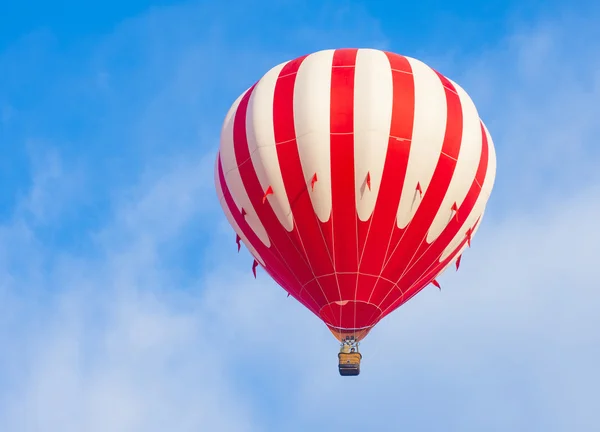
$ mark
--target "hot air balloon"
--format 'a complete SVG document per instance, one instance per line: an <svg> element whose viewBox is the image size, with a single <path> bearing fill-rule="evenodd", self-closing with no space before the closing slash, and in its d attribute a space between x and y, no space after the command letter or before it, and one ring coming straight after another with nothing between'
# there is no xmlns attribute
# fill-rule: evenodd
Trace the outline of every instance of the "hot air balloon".
<svg viewBox="0 0 600 432"><path fill-rule="evenodd" d="M438 287L437 277L454 262L458 268L463 250L468 247L480 223L494 183L497 159L491 137L466 90L417 59L375 49L339 49L318 51L275 66L234 102L224 121L215 170L216 189L223 211L238 237L254 257L254 275L259 264L286 292L320 318L340 342L339 367L340 375L359 375L361 356L357 345L379 321L431 283Z"/></svg>

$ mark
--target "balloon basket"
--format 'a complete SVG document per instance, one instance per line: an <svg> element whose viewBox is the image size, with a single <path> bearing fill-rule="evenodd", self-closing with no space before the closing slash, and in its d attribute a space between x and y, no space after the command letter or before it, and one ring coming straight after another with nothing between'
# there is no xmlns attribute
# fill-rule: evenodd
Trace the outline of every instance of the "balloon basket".
<svg viewBox="0 0 600 432"><path fill-rule="evenodd" d="M360 364L362 357L358 349L359 342L352 337L348 336L342 342L340 350L338 354L339 363L338 368L341 376L356 376L360 374Z"/></svg>

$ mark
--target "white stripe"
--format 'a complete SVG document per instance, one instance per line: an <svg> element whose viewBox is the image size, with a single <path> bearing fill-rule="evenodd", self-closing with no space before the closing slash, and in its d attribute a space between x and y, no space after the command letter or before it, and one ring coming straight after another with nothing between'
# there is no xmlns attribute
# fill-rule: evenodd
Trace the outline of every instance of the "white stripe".
<svg viewBox="0 0 600 432"><path fill-rule="evenodd" d="M263 191L267 190L270 185L274 193L267 198L280 222L289 232L293 230L293 221L288 197L285 188L277 153L274 131L273 104L276 84L279 75L286 63L282 63L272 69L263 76L257 84L250 98L246 122L249 146L252 157L252 163Z"/></svg>
<svg viewBox="0 0 600 432"><path fill-rule="evenodd" d="M389 140L392 116L393 98L393 81L392 72L389 60L384 52L371 49L360 49L357 53L354 90L354 150L356 210L361 221L367 221L374 211L382 177ZM371 191L365 184L368 172L370 176Z"/></svg>
<svg viewBox="0 0 600 432"><path fill-rule="evenodd" d="M460 100L463 122L461 143L456 165L450 184L436 215L429 229L426 240L431 244L442 232L455 215L452 207L455 202L458 208L466 196L475 178L480 159L482 146L482 136L479 116L475 106L471 99L463 89L455 83L451 81Z"/></svg>
<svg viewBox="0 0 600 432"><path fill-rule="evenodd" d="M222 127L220 139L220 151L223 173L226 174L237 167L233 138L233 130L235 114L243 98L248 91L247 90L235 100L227 113L224 121Z"/></svg>
<svg viewBox="0 0 600 432"><path fill-rule="evenodd" d="M417 184L420 184L423 194L425 194L434 172L442 147L445 134L447 115L447 106L445 93L443 85L435 71L421 61L407 57L413 72L415 91L415 106L412 139L406 175L398 210L397 223L399 228L406 227L414 215L421 201L421 197L417 189Z"/></svg>
<svg viewBox="0 0 600 432"><path fill-rule="evenodd" d="M226 184L237 207L246 211L246 220L251 228L266 246L270 246L270 241L264 227L259 219L251 203L242 181L235 156L233 134L235 115L242 99L246 92L236 100L227 115L222 130L220 144L220 150L221 158ZM249 159L248 161L240 161L240 163L250 163Z"/></svg>
<svg viewBox="0 0 600 432"><path fill-rule="evenodd" d="M486 173L481 192L469 216L454 238L446 248L441 256L440 261L446 259L465 237L468 230L476 222L479 217L483 218L484 211L495 179L496 158L493 143L489 134L486 129L486 135L488 139L488 164ZM477 230L476 228L471 235L472 239ZM481 219L478 228L481 223Z"/></svg>
<svg viewBox="0 0 600 432"><path fill-rule="evenodd" d="M243 232L235 220L226 202L225 201L223 191L219 179L218 170L219 156L217 156L215 167L215 185L220 204L227 219L230 224L241 240L256 260L260 262L265 267L265 263L263 259L243 233Z"/></svg>
<svg viewBox="0 0 600 432"><path fill-rule="evenodd" d="M486 126L482 121L481 123L483 126L485 133L487 137L489 149L489 161L485 180L481 191L489 197L492 191L495 182L497 162L495 149L492 138Z"/></svg>
<svg viewBox="0 0 600 432"><path fill-rule="evenodd" d="M330 106L331 78L334 50L323 50L310 55L305 58L299 68L296 78L294 90L294 120L298 149L304 177L308 185L309 194L315 212L320 221L325 222L329 219L332 208L332 200L330 154ZM310 184L315 172L317 176L317 180L312 191Z"/></svg>

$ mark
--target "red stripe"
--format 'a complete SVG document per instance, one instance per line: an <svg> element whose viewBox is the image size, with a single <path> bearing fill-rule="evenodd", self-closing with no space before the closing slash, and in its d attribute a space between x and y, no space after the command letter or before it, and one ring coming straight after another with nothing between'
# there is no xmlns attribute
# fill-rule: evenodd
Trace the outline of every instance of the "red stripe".
<svg viewBox="0 0 600 432"><path fill-rule="evenodd" d="M367 222L359 222L359 238L365 237L365 246L361 253L360 272L367 275L378 275L383 265L388 244L396 227L397 214L409 159L413 129L415 97L414 80L410 63L405 57L390 53L386 53L392 70L393 86L393 106L388 145L379 192L373 213ZM361 275L356 297L361 300L369 301L375 292L382 290L383 294L376 294L376 298L389 292L390 286L386 281L372 277Z"/></svg>
<svg viewBox="0 0 600 432"><path fill-rule="evenodd" d="M354 151L354 87L357 53L358 49L339 49L334 52L331 80L330 123L330 155L332 202L331 220L333 231L333 242L334 266L341 299L353 300L358 287L358 233L354 182L355 174ZM344 306L330 305L331 315L340 320L328 320L339 327L356 327L357 303Z"/></svg>
<svg viewBox="0 0 600 432"><path fill-rule="evenodd" d="M357 49L341 49L334 52L331 82L330 125L331 139L330 143L331 161L332 213L334 244L334 263L336 272L351 273L346 275L338 275L342 299L352 299L355 293L358 263L357 224L354 182L355 175L354 168L354 83Z"/></svg>
<svg viewBox="0 0 600 432"><path fill-rule="evenodd" d="M422 251L417 255L418 259L415 263L402 277L402 290L418 292L428 284L428 276L434 277L452 258L467 240L466 236L459 247L455 249L452 255L441 262L438 262L443 252L454 239L469 217L481 193L481 187L484 183L489 162L489 144L483 126L481 125L482 136L480 157L476 173L469 190L458 210L457 217L453 217L438 237ZM385 310L389 308L389 303L395 303L388 298L379 305Z"/></svg>
<svg viewBox="0 0 600 432"><path fill-rule="evenodd" d="M304 58L285 64L281 71L275 87L273 106L274 132L278 159L286 193L289 199L294 219L294 229L291 237L297 249L302 251L311 268L311 279L323 275L333 273L333 264L309 195L308 182L304 177L296 136L294 121L294 91L297 74ZM339 299L337 286L320 289L320 283L316 280L304 289L312 292L321 307L331 301Z"/></svg>
<svg viewBox="0 0 600 432"><path fill-rule="evenodd" d="M455 237L470 215L481 193L481 186L485 181L489 160L489 147L487 138L481 125L482 135L482 142L479 162L475 177L463 201L457 211L457 216L452 218L442 232L422 254L418 255L418 263L412 266L405 276L406 279L410 281L411 276L415 274L424 274L423 268L424 264L416 265L420 263L437 262L444 250Z"/></svg>
<svg viewBox="0 0 600 432"><path fill-rule="evenodd" d="M224 202L244 236L265 262L265 271L278 283L295 297L310 310L317 313L320 308L313 299L304 300L295 295L293 288L299 286L299 283L282 259L276 252L275 248L268 248L258 237L249 225L234 201L225 179L221 160L219 155L218 170L218 176L223 195Z"/></svg>
<svg viewBox="0 0 600 432"><path fill-rule="evenodd" d="M438 73L438 76L443 83L447 102L447 119L445 135L440 155L430 183L414 216L402 234L400 241L390 249L390 256L381 273L386 279L399 281L403 290L408 288L403 281L399 280L418 250L425 243L424 239L439 209L446 194L455 170L461 145L463 121L462 116L462 109L460 99L450 81Z"/></svg>
<svg viewBox="0 0 600 432"><path fill-rule="evenodd" d="M482 145L479 162L475 177L465 198L458 209L457 217L453 218L444 229L440 235L435 239L425 252L419 255L418 261L409 270L402 279L409 283L420 277L427 272L431 265L437 263L443 252L453 240L463 226L470 215L481 193L481 186L484 183L489 162L489 147L486 135L481 125L482 137Z"/></svg>
<svg viewBox="0 0 600 432"><path fill-rule="evenodd" d="M291 240L289 234L279 221L268 200L263 204L262 200L264 193L254 168L254 161L241 164L250 158L250 152L248 144L246 126L246 118L249 100L254 88L242 98L235 116L233 132L234 138L234 151L242 182L259 219L267 231L272 245L278 252L289 267L295 279L285 279L285 287L294 292L299 294L303 285L311 280L313 276L304 256Z"/></svg>

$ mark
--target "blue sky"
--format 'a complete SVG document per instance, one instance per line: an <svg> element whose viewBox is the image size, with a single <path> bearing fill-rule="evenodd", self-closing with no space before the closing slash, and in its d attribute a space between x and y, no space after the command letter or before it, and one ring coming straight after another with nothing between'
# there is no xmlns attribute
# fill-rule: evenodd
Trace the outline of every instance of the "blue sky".
<svg viewBox="0 0 600 432"><path fill-rule="evenodd" d="M596 431L600 349L597 259L600 253L600 180L597 138L600 128L600 8L592 2L510 1L436 3L299 1L203 3L144 2L135 0L126 3L12 2L0 6L0 395L0 430L9 432L186 431L426 430L431 431ZM223 218L213 190L212 169L222 120L233 99L276 63L317 49L344 46L379 47L422 59L463 86L472 96L494 137L498 159L497 180L484 223L458 271L442 276L442 292L429 287L379 325L364 343L363 373L356 379L341 379L336 370L337 344L323 324L291 300L261 272L254 281L248 253L236 254L235 237Z"/></svg>

